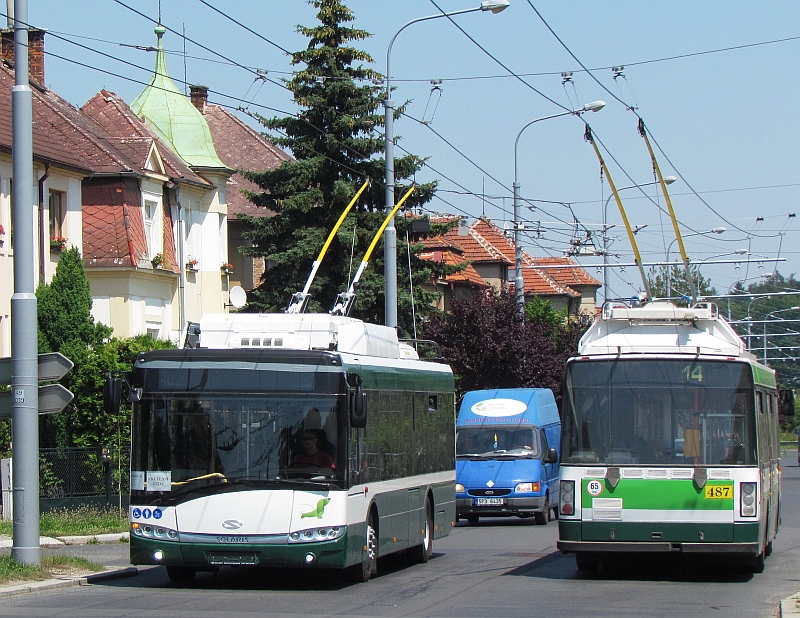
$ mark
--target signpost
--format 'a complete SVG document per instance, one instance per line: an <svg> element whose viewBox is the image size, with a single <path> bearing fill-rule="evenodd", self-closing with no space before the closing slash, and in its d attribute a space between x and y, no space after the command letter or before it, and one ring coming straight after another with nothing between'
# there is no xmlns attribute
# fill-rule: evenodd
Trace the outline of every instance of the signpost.
<svg viewBox="0 0 800 618"><path fill-rule="evenodd" d="M12 556L17 562L39 564L38 542L39 530L38 511L37 507L35 519L29 517L25 520L20 514L14 517L14 544L15 548L19 545L17 536L30 537L29 545L16 555L12 552ZM22 392L17 394L14 382L14 370L18 369L10 358L0 358L0 385L12 385L12 390L0 391L0 418L12 418L12 432L17 418L13 413L15 399L24 398ZM72 401L74 395L60 384L50 384L38 387L38 414L50 414L59 412ZM38 382L53 382L62 378L73 366L72 362L60 353L38 354ZM18 497L19 506L24 507L22 492L25 488L13 485L13 491L3 491L4 516L13 512L13 498ZM31 486L28 490L38 503L39 495L38 468L34 468L33 473L29 476L35 483L35 487ZM38 438L35 446L34 461L38 461ZM11 476L11 461L2 460L8 465L8 476ZM14 443L14 458L18 457L18 445ZM20 508L18 513L24 513L24 508ZM36 545L32 546L34 537Z"/></svg>

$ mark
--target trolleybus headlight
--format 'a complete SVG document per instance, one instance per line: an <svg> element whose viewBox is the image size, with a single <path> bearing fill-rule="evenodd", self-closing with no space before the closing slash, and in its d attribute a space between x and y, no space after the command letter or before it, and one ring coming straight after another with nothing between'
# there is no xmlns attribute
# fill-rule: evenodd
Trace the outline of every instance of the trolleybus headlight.
<svg viewBox="0 0 800 618"><path fill-rule="evenodd" d="M746 482L740 484L740 514L744 517L752 517L756 516L756 492L757 484L753 482Z"/></svg>
<svg viewBox="0 0 800 618"><path fill-rule="evenodd" d="M328 528L315 528L291 532L288 536L288 543L304 543L335 540L343 536L346 531L346 526L335 526Z"/></svg>
<svg viewBox="0 0 800 618"><path fill-rule="evenodd" d="M560 486L560 513L564 515L572 515L574 512L574 491L575 481L561 481Z"/></svg>
<svg viewBox="0 0 800 618"><path fill-rule="evenodd" d="M465 489L463 485L459 483L456 483L455 488L455 492L458 493L464 493L465 491Z"/></svg>

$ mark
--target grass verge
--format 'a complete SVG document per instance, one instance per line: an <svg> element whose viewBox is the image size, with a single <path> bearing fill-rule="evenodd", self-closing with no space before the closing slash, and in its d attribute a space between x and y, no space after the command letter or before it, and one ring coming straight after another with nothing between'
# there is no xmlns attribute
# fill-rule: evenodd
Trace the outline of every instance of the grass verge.
<svg viewBox="0 0 800 618"><path fill-rule="evenodd" d="M8 555L0 557L0 585L12 584L15 582L44 580L62 576L81 575L103 571L104 566L79 557L57 555L42 558L41 568L18 564Z"/></svg>
<svg viewBox="0 0 800 618"><path fill-rule="evenodd" d="M73 508L64 508L42 513L40 517L40 535L52 537L93 535L98 534L127 532L129 527L127 513L114 508L103 508L88 506ZM13 528L13 522L3 520L0 524L0 534L12 536Z"/></svg>

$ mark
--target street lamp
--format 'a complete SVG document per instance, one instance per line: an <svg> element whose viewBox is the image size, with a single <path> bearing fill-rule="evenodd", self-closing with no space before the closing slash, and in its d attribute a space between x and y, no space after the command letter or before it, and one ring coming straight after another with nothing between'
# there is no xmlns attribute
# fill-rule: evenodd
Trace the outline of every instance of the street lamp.
<svg viewBox="0 0 800 618"><path fill-rule="evenodd" d="M391 39L387 50L386 61L386 95L384 100L385 116L385 209L387 216L395 206L395 190L393 142L393 102L391 98L391 81L390 62L392 47L396 38L406 27L419 22L444 17L479 11L496 14L507 8L510 4L508 0L485 0L477 7L417 18L408 22L399 29ZM397 326L397 300L396 229L392 218L387 225L384 236L385 274L385 324L392 327Z"/></svg>
<svg viewBox="0 0 800 618"><path fill-rule="evenodd" d="M569 115L580 115L588 111L597 112L605 106L605 101L594 101L574 110L570 110L532 120L522 127L516 137L514 145L514 170L513 193L513 216L515 255L515 298L519 308L520 317L524 317L524 281L522 271L522 250L519 237L520 225L519 209L520 207L518 173L518 143L523 132L531 125L541 121Z"/></svg>
<svg viewBox="0 0 800 618"><path fill-rule="evenodd" d="M677 237L669 243L666 255L667 266L666 281L666 297L671 298L671 268L669 264L670 260L670 254L672 246L677 241ZM711 234L709 233L721 234L726 231L726 227L716 227L706 231L683 235L683 238L702 235ZM691 276L690 272L686 273L687 278Z"/></svg>
<svg viewBox="0 0 800 618"><path fill-rule="evenodd" d="M604 205L602 222L603 258L603 275L604 305L607 300L608 291L607 284L607 276L608 268L607 264L608 248L607 244L608 238L607 233L607 217L607 210L609 202L614 196L612 192L607 199ZM616 193L633 188L637 188L659 184L658 180L651 182L631 185L618 189ZM674 176L667 176L663 178L665 184L669 185L673 183L678 179Z"/></svg>
<svg viewBox="0 0 800 618"><path fill-rule="evenodd" d="M795 306L788 308L779 310L775 310L767 314L764 319L763 328L763 350L762 361L765 366L767 363L767 323L769 316L779 313L790 311L800 310L800 306Z"/></svg>

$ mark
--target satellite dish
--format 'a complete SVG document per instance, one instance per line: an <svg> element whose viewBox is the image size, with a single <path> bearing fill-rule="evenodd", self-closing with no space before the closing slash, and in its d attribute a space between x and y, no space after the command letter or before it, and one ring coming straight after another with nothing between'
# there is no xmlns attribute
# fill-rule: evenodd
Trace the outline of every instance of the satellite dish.
<svg viewBox="0 0 800 618"><path fill-rule="evenodd" d="M244 307L247 303L247 295L245 291L242 287L237 285L231 288L229 292L229 297L231 305L238 309Z"/></svg>

